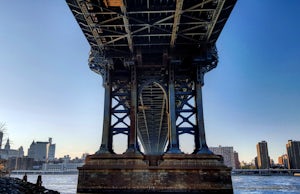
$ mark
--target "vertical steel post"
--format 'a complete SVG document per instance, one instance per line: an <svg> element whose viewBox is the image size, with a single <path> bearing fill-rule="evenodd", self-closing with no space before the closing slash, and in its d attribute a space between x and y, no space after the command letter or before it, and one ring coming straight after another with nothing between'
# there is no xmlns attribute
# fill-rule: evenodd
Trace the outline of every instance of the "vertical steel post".
<svg viewBox="0 0 300 194"><path fill-rule="evenodd" d="M169 93L169 117L168 115L169 123L168 129L169 131L169 150L166 152L169 153L182 153L180 149L179 148L179 142L177 129L176 124L176 110L175 91L175 81L174 64L170 63L169 68L169 83L168 87Z"/></svg>
<svg viewBox="0 0 300 194"><path fill-rule="evenodd" d="M196 130L198 131L194 134L199 136L195 138L198 138L200 143L200 148L197 148L197 144L198 140L195 142L196 148L195 152L197 152L197 154L214 154L208 148L206 141L205 132L204 119L203 108L202 91L202 87L204 84L204 74L205 72L202 66L201 65L197 65L197 70L196 75L195 86L196 94L195 98L196 110L196 119L197 125Z"/></svg>
<svg viewBox="0 0 300 194"><path fill-rule="evenodd" d="M126 153L134 153L138 152L137 143L137 110L138 106L137 87L136 70L136 66L132 64L131 69L131 99L130 112L130 128L128 138L128 147L126 151Z"/></svg>
<svg viewBox="0 0 300 194"><path fill-rule="evenodd" d="M192 153L196 154L200 149L200 143L199 132L199 128L197 124L198 122L197 114L196 116L196 124L194 132L194 139L195 143L194 141L195 145L194 152ZM195 98L195 105L197 105L196 99L196 95ZM197 113L197 110L196 111Z"/></svg>
<svg viewBox="0 0 300 194"><path fill-rule="evenodd" d="M111 122L111 107L112 101L111 97L112 89L110 76L110 72L109 68L106 68L105 75L103 75L103 83L105 91L104 98L104 110L103 125L102 140L100 148L96 153L96 154L109 153L113 153L112 145L112 141Z"/></svg>

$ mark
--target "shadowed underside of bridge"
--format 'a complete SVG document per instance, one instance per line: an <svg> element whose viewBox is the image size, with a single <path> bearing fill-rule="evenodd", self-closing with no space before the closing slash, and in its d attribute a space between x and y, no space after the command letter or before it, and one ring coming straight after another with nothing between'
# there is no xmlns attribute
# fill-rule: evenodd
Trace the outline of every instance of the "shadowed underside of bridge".
<svg viewBox="0 0 300 194"><path fill-rule="evenodd" d="M195 86L197 67L203 74L216 67L218 60L217 52L215 46L216 41L235 4L235 0L128 0L66 0L69 6L91 47L89 63L91 69L103 76L104 85L110 85L112 104L109 108L110 119L104 120L108 126L107 138L105 148L112 152L112 136L120 133L129 135L131 127L136 127L136 133L145 153L150 154L163 154L167 144L173 144L167 135L171 136L170 127L169 92L170 78L174 73L176 118L170 118L176 121L176 136L185 133L195 135L196 122L194 114L197 109L193 106ZM132 95L137 95L136 104L132 104ZM133 142L129 141L128 147L132 146ZM171 65L175 66L174 70L170 70ZM135 113L130 112L136 108ZM186 104L188 109L184 109ZM185 123L178 126L181 122ZM131 115L135 114L135 118Z"/></svg>
<svg viewBox="0 0 300 194"><path fill-rule="evenodd" d="M189 192L200 193L232 193L230 169L225 166L220 156L216 156L208 149L205 136L202 95L202 87L204 83L204 74L216 67L218 62L216 42L237 0L66 0L80 27L91 47L89 59L89 68L103 77L104 97L104 109L102 139L100 149L93 155L87 157L86 163L79 171L77 193L162 193L185 193ZM180 148L179 136L183 134L191 134L194 138L194 154L183 154ZM113 135L124 134L128 137L127 151L123 154L114 154L113 145Z"/></svg>

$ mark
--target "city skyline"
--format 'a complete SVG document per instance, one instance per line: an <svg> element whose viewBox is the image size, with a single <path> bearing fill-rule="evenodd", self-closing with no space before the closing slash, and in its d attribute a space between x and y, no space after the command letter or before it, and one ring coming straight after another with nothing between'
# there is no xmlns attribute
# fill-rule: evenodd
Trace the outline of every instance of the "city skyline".
<svg viewBox="0 0 300 194"><path fill-rule="evenodd" d="M231 149L235 148L229 145L225 146L218 145L218 147L213 147L211 146L208 148L216 154L220 154L214 151L214 149L223 148L233 148ZM288 155L287 149L286 152L281 155L280 154L276 156L275 154L274 158L270 158L270 160L277 161L274 163L278 164L277 163L279 164L279 161L276 160L284 155ZM255 157L248 161L243 160L239 160L239 162L243 162L252 163L254 164L255 160L254 162L255 158L259 155L258 154L257 152ZM73 158L77 158L83 156L81 155L90 154L92 153L82 152L84 153L77 153L80 155L75 155L71 157ZM300 142L298 140L290 139L291 140L287 140L287 142L286 146L292 141L296 142ZM36 140L32 140L32 142L37 142L44 143L48 141L46 141ZM61 155L54 158L61 158L69 155L67 152L65 155ZM260 142L257 142L256 147L256 152L258 148L257 149L258 144L262 143L262 142L269 143L263 140ZM29 154L28 152L24 152L24 156L29 156ZM48 140L50 143L50 138L52 142L52 138L50 137L49 136ZM21 145L20 144L19 149L24 147L25 146ZM2 141L2 146L4 149L4 141ZM240 154L234 150L233 149L233 153L235 153ZM5 139L6 144L7 144L7 140L10 138L6 138L8 139ZM28 150L30 147L32 146L28 146ZM14 147L10 149L16 149ZM121 149L125 149L127 148L123 148ZM267 151L269 150L267 147Z"/></svg>
<svg viewBox="0 0 300 194"><path fill-rule="evenodd" d="M91 154L97 151L101 142L103 105L103 97L102 78L88 69L88 55L90 47L69 9L64 1L34 2L35 1L19 2L1 2L0 11L0 19L2 26L0 30L0 67L1 71L0 82L1 93L0 102L0 121L7 124L7 135L14 143L11 147L16 148L22 145L26 151L34 138L38 140L53 137L57 145L57 157L69 154L74 157L87 152ZM240 161L252 161L256 155L255 145L260 141L264 140L268 142L269 154L272 159L286 153L285 145L289 139L300 140L299 128L300 124L300 68L299 64L300 52L300 26L299 21L300 1L292 0L282 10L282 2L278 0L273 1L245 0L237 3L217 42L217 46L219 54L219 63L217 68L206 74L203 90L203 98L206 134L208 146L213 147L220 145L225 146L232 146L239 154ZM190 141L184 137L183 150L191 148Z"/></svg>

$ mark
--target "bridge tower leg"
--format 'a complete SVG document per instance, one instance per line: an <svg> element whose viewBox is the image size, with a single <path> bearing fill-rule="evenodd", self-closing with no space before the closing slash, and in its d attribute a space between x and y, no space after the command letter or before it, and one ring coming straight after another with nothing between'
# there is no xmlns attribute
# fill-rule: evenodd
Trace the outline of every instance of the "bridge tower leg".
<svg viewBox="0 0 300 194"><path fill-rule="evenodd" d="M140 154L137 144L137 125L138 103L137 84L137 72L136 67L135 65L131 65L130 69L131 73L131 81L130 85L131 89L131 95L130 119L130 126L128 138L128 147L126 151L126 153L136 153Z"/></svg>
<svg viewBox="0 0 300 194"><path fill-rule="evenodd" d="M182 153L180 149L179 148L179 141L177 129L176 124L176 113L175 94L175 81L174 64L171 63L169 66L169 83L168 87L169 91L168 90L169 110L169 115L168 119L169 119L168 123L169 123L168 127L169 133L169 148L167 152L168 153L174 153L179 154L177 153Z"/></svg>
<svg viewBox="0 0 300 194"><path fill-rule="evenodd" d="M104 109L103 124L102 141L99 150L95 153L98 154L109 153L113 153L112 144L112 140L111 121L111 116L112 92L112 86L111 81L110 72L109 68L107 68L104 75L103 76L104 96Z"/></svg>
<svg viewBox="0 0 300 194"><path fill-rule="evenodd" d="M203 109L202 90L202 86L204 85L204 75L205 71L203 67L200 65L197 66L195 85L195 89L196 93L195 97L196 111L196 123L195 142L195 152L198 154L213 154L208 148L206 141L205 132L204 118Z"/></svg>

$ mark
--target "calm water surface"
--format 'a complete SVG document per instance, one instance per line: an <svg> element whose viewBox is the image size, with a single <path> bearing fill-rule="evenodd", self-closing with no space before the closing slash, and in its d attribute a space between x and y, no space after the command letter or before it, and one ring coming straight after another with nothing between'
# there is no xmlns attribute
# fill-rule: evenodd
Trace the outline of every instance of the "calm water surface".
<svg viewBox="0 0 300 194"><path fill-rule="evenodd" d="M300 194L300 177L286 176L232 176L233 185L235 194L279 194L283 193L290 194ZM77 176L79 175L42 175L43 186L49 189L55 190L61 192L61 194L76 194ZM28 174L28 182L36 183L37 175L32 175ZM22 175L12 175L12 177L22 178Z"/></svg>
<svg viewBox="0 0 300 194"><path fill-rule="evenodd" d="M234 191L235 194L275 194L279 193L294 194L300 194L300 177L288 176L232 176L233 185Z"/></svg>

